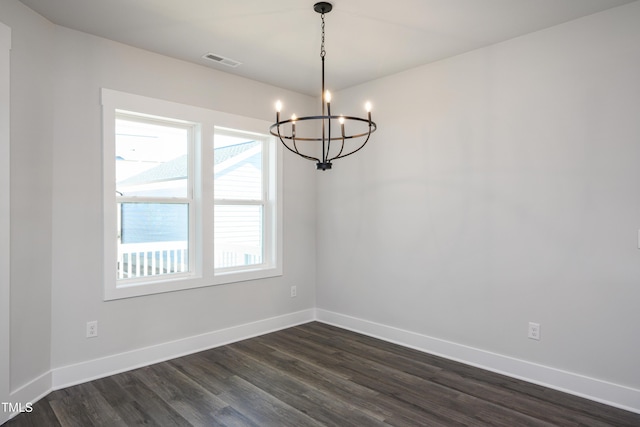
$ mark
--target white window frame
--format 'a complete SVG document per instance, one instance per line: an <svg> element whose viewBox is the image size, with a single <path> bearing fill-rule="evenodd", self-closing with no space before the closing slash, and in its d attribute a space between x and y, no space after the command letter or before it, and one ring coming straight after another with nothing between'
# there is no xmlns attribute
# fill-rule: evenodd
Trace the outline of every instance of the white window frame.
<svg viewBox="0 0 640 427"><path fill-rule="evenodd" d="M166 125L187 130L188 175L186 193L181 197L133 196L116 196L116 203L180 204L188 205L188 255L189 253L187 272L176 272L168 274L124 279L119 279L122 286L133 286L138 283L159 282L187 278L199 274L198 269L199 265L190 254L197 254L202 246L201 237L197 232L198 226L202 220L200 211L196 205L197 195L202 194L200 168L196 168L194 163L201 144L201 127L199 123L189 122L167 118L151 117L147 114L141 114L120 110L116 110L116 119L122 119L151 124ZM117 218L116 222L117 230L121 232L121 218L118 211L116 211ZM121 233L117 232L119 240Z"/></svg>
<svg viewBox="0 0 640 427"><path fill-rule="evenodd" d="M273 277L282 275L282 150L273 137L264 142L263 151L267 160L264 179L268 182L265 198L264 237L264 263L257 265L216 271L214 267L214 249L213 222L214 216L213 169L213 144L216 128L235 129L239 131L267 135L268 122L183 104L141 96L104 88L101 93L103 112L103 150L104 284L104 300L110 300ZM161 118L193 124L194 134L193 191L194 216L190 219L189 260L191 270L187 273L151 276L123 281L117 279L117 202L115 180L115 123L117 112L127 112L134 115Z"/></svg>
<svg viewBox="0 0 640 427"><path fill-rule="evenodd" d="M216 126L216 130L222 134L226 134L238 132L243 135L254 133L263 141L262 152L262 174L263 192L261 200L233 199L214 199L214 213L216 204L221 206L228 205L261 206L263 213L263 259L261 264L221 268L216 268L215 277L216 283L220 284L236 281L239 276L248 281L259 276L262 270L277 263L279 250L275 243L282 241L272 235L275 229L281 229L277 222L280 215L276 215L278 199L276 196L278 192L273 184L278 182L276 174L277 170L270 166L281 151L273 138L262 133L249 132Z"/></svg>

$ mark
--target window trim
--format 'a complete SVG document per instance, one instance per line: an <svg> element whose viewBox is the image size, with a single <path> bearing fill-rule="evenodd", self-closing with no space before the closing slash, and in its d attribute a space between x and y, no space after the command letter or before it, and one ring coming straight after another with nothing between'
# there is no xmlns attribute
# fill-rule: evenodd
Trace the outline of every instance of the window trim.
<svg viewBox="0 0 640 427"><path fill-rule="evenodd" d="M268 203L272 214L265 216L265 245L270 244L273 254L269 262L239 270L215 273L214 264L213 220L214 216L213 181L205 171L213 171L213 141L216 127L266 135L269 123L265 121L178 103L102 88L101 95L103 126L103 238L104 300L110 300L267 278L282 275L283 223L282 215L283 207L282 150L273 137L267 143L272 167L269 167ZM194 227L195 237L193 244L196 252L189 254L195 264L194 270L186 276L166 275L161 279L133 281L126 283L118 283L116 266L117 258L117 232L116 191L115 178L115 128L116 111L130 112L137 116L164 117L196 124L200 132L195 131L193 204L196 210Z"/></svg>

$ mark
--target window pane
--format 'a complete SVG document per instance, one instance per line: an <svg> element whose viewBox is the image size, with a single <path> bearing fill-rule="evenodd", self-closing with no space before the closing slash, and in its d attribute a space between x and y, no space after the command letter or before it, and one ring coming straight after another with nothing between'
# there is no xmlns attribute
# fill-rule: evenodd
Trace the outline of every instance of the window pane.
<svg viewBox="0 0 640 427"><path fill-rule="evenodd" d="M263 233L262 229L263 219L262 206L248 205L215 205L215 221L214 226L215 268L225 268L261 264L263 260Z"/></svg>
<svg viewBox="0 0 640 427"><path fill-rule="evenodd" d="M118 219L120 235L118 241L118 278L122 279L171 274L189 271L188 237L189 233L189 204L151 203L118 203Z"/></svg>
<svg viewBox="0 0 640 427"><path fill-rule="evenodd" d="M214 143L214 177L215 181L214 190L214 199L257 200L262 200L262 141L255 136L238 132L226 131L222 132L216 131Z"/></svg>
<svg viewBox="0 0 640 427"><path fill-rule="evenodd" d="M184 197L188 196L187 178L188 174L188 150L189 132L187 127L164 125L134 119L120 117L116 119L116 188L118 196Z"/></svg>

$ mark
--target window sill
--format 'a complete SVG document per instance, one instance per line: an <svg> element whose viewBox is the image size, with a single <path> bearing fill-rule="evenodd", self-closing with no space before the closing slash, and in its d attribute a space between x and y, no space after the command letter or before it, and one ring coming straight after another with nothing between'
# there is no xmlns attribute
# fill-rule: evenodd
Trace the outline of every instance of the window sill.
<svg viewBox="0 0 640 427"><path fill-rule="evenodd" d="M171 292L247 281L265 279L275 277L282 276L282 267L273 267L271 268L258 268L250 270L232 271L216 273L212 283L211 279L207 279L191 275L178 275L173 278L168 278L161 281L154 281L144 280L116 283L114 286L105 288L104 300L108 301Z"/></svg>
<svg viewBox="0 0 640 427"><path fill-rule="evenodd" d="M282 276L282 267L272 267L270 268L265 268L245 269L240 271L236 270L224 272L219 272L215 273L214 284L216 285L261 279Z"/></svg>

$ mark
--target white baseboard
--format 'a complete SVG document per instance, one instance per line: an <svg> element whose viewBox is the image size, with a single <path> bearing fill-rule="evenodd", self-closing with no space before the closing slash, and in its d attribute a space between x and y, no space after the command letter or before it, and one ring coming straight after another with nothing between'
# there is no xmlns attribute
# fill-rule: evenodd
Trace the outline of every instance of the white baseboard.
<svg viewBox="0 0 640 427"><path fill-rule="evenodd" d="M316 317L318 321L428 353L519 379L633 412L640 413L640 390L541 365L451 342L357 318L321 309L316 309Z"/></svg>
<svg viewBox="0 0 640 427"><path fill-rule="evenodd" d="M20 404L22 408L27 404L33 404L48 394L52 391L52 378L51 371L49 371L11 392L10 395L10 402L14 404ZM19 413L15 412L16 413L11 413L7 419L11 419ZM0 418L0 425L4 421Z"/></svg>
<svg viewBox="0 0 640 427"><path fill-rule="evenodd" d="M315 309L309 309L301 311L232 327L182 339L126 352L67 366L52 369L52 388L55 390L160 362L246 339L315 320Z"/></svg>

